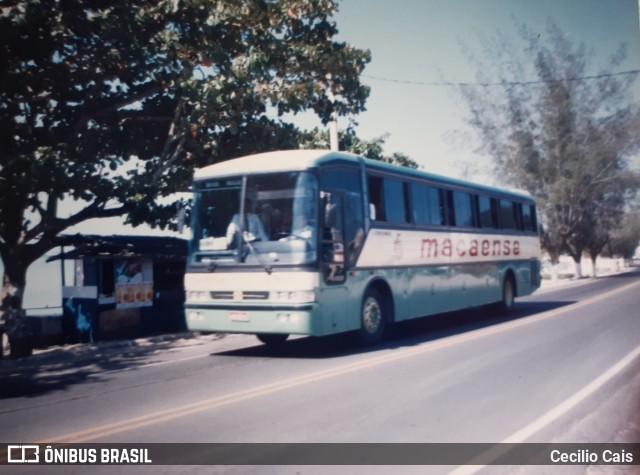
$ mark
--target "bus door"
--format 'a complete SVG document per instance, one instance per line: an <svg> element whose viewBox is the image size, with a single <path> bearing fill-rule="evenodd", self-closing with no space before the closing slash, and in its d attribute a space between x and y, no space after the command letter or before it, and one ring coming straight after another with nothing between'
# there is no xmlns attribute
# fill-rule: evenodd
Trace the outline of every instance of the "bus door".
<svg viewBox="0 0 640 475"><path fill-rule="evenodd" d="M344 218L344 196L337 193L326 193L323 198L324 210L322 224L322 270L325 284L332 286L338 284L342 284L346 281L345 258L345 248L344 237L345 233Z"/></svg>
<svg viewBox="0 0 640 475"><path fill-rule="evenodd" d="M344 283L347 277L347 270L355 266L364 244L364 217L361 194L355 192L345 191L332 192L323 192L322 240L323 252L322 259L325 282L330 285Z"/></svg>
<svg viewBox="0 0 640 475"><path fill-rule="evenodd" d="M347 236L346 222L346 202L344 192L322 192L321 223L321 268L323 283L321 287L321 300L323 317L324 333L331 333L348 328L347 314L349 305L347 279L347 269L349 256L345 240Z"/></svg>

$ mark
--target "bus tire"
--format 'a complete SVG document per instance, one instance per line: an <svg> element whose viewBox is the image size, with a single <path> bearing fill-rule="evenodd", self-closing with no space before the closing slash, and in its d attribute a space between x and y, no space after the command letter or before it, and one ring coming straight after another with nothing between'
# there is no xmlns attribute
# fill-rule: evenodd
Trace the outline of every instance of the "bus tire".
<svg viewBox="0 0 640 475"><path fill-rule="evenodd" d="M515 285L514 279L511 275L507 275L504 280L502 288L502 297L501 301L496 304L495 308L498 314L502 315L506 315L510 313L513 309L515 301L516 290Z"/></svg>
<svg viewBox="0 0 640 475"><path fill-rule="evenodd" d="M274 348L282 346L289 336L288 334L275 334L261 333L255 335L261 342L270 347Z"/></svg>
<svg viewBox="0 0 640 475"><path fill-rule="evenodd" d="M368 345L376 343L383 339L386 323L386 315L384 302L379 292L374 288L369 288L364 295L361 308L360 317L360 328L357 335L358 341L362 344Z"/></svg>

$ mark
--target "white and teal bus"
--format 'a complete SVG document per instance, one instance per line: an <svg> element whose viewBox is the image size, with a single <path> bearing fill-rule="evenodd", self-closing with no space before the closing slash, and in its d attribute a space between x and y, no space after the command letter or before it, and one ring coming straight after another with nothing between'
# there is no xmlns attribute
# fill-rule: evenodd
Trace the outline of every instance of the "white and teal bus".
<svg viewBox="0 0 640 475"><path fill-rule="evenodd" d="M364 343L380 341L387 324L470 307L489 305L502 312L510 310L516 297L530 294L540 286L540 250L534 202L530 196L459 181L338 152L297 150L260 154L227 161L197 170L194 177L194 201L192 213L192 236L185 280L187 325L191 331L208 332L251 333L267 344L281 343L291 334L319 336L354 330Z"/></svg>

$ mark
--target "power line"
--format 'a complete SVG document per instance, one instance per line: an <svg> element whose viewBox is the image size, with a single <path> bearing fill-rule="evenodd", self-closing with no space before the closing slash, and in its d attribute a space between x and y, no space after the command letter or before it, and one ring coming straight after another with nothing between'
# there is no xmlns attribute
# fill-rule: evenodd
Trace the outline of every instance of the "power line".
<svg viewBox="0 0 640 475"><path fill-rule="evenodd" d="M385 82L401 84L422 86L445 87L485 87L508 86L521 85L525 86L567 82L572 82L605 78L626 75L633 75L640 74L640 69L633 70L578 77L547 80L515 81L507 81L488 83L456 82L434 82L420 81L404 80L367 75L361 75L362 78Z"/></svg>

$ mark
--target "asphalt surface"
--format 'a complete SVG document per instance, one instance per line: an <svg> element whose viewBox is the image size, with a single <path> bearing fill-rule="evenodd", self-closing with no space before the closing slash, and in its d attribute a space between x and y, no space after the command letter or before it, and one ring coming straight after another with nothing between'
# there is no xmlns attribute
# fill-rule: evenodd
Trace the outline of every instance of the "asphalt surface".
<svg viewBox="0 0 640 475"><path fill-rule="evenodd" d="M638 271L544 291L520 300L509 317L497 317L478 310L452 313L397 325L385 343L369 348L355 347L348 335L320 339L304 338L290 340L280 352L273 353L249 335L195 337L188 334L160 338L53 349L23 360L0 362L0 424L5 442L149 443L174 442L436 443L457 442L640 442L640 275ZM180 466L135 467L137 473L448 473L456 467L322 466ZM639 473L636 466L611 468L594 465L562 467L479 467L485 473ZM67 466L63 473L130 473L132 467L91 467ZM8 473L61 473L60 467L8 467Z"/></svg>

